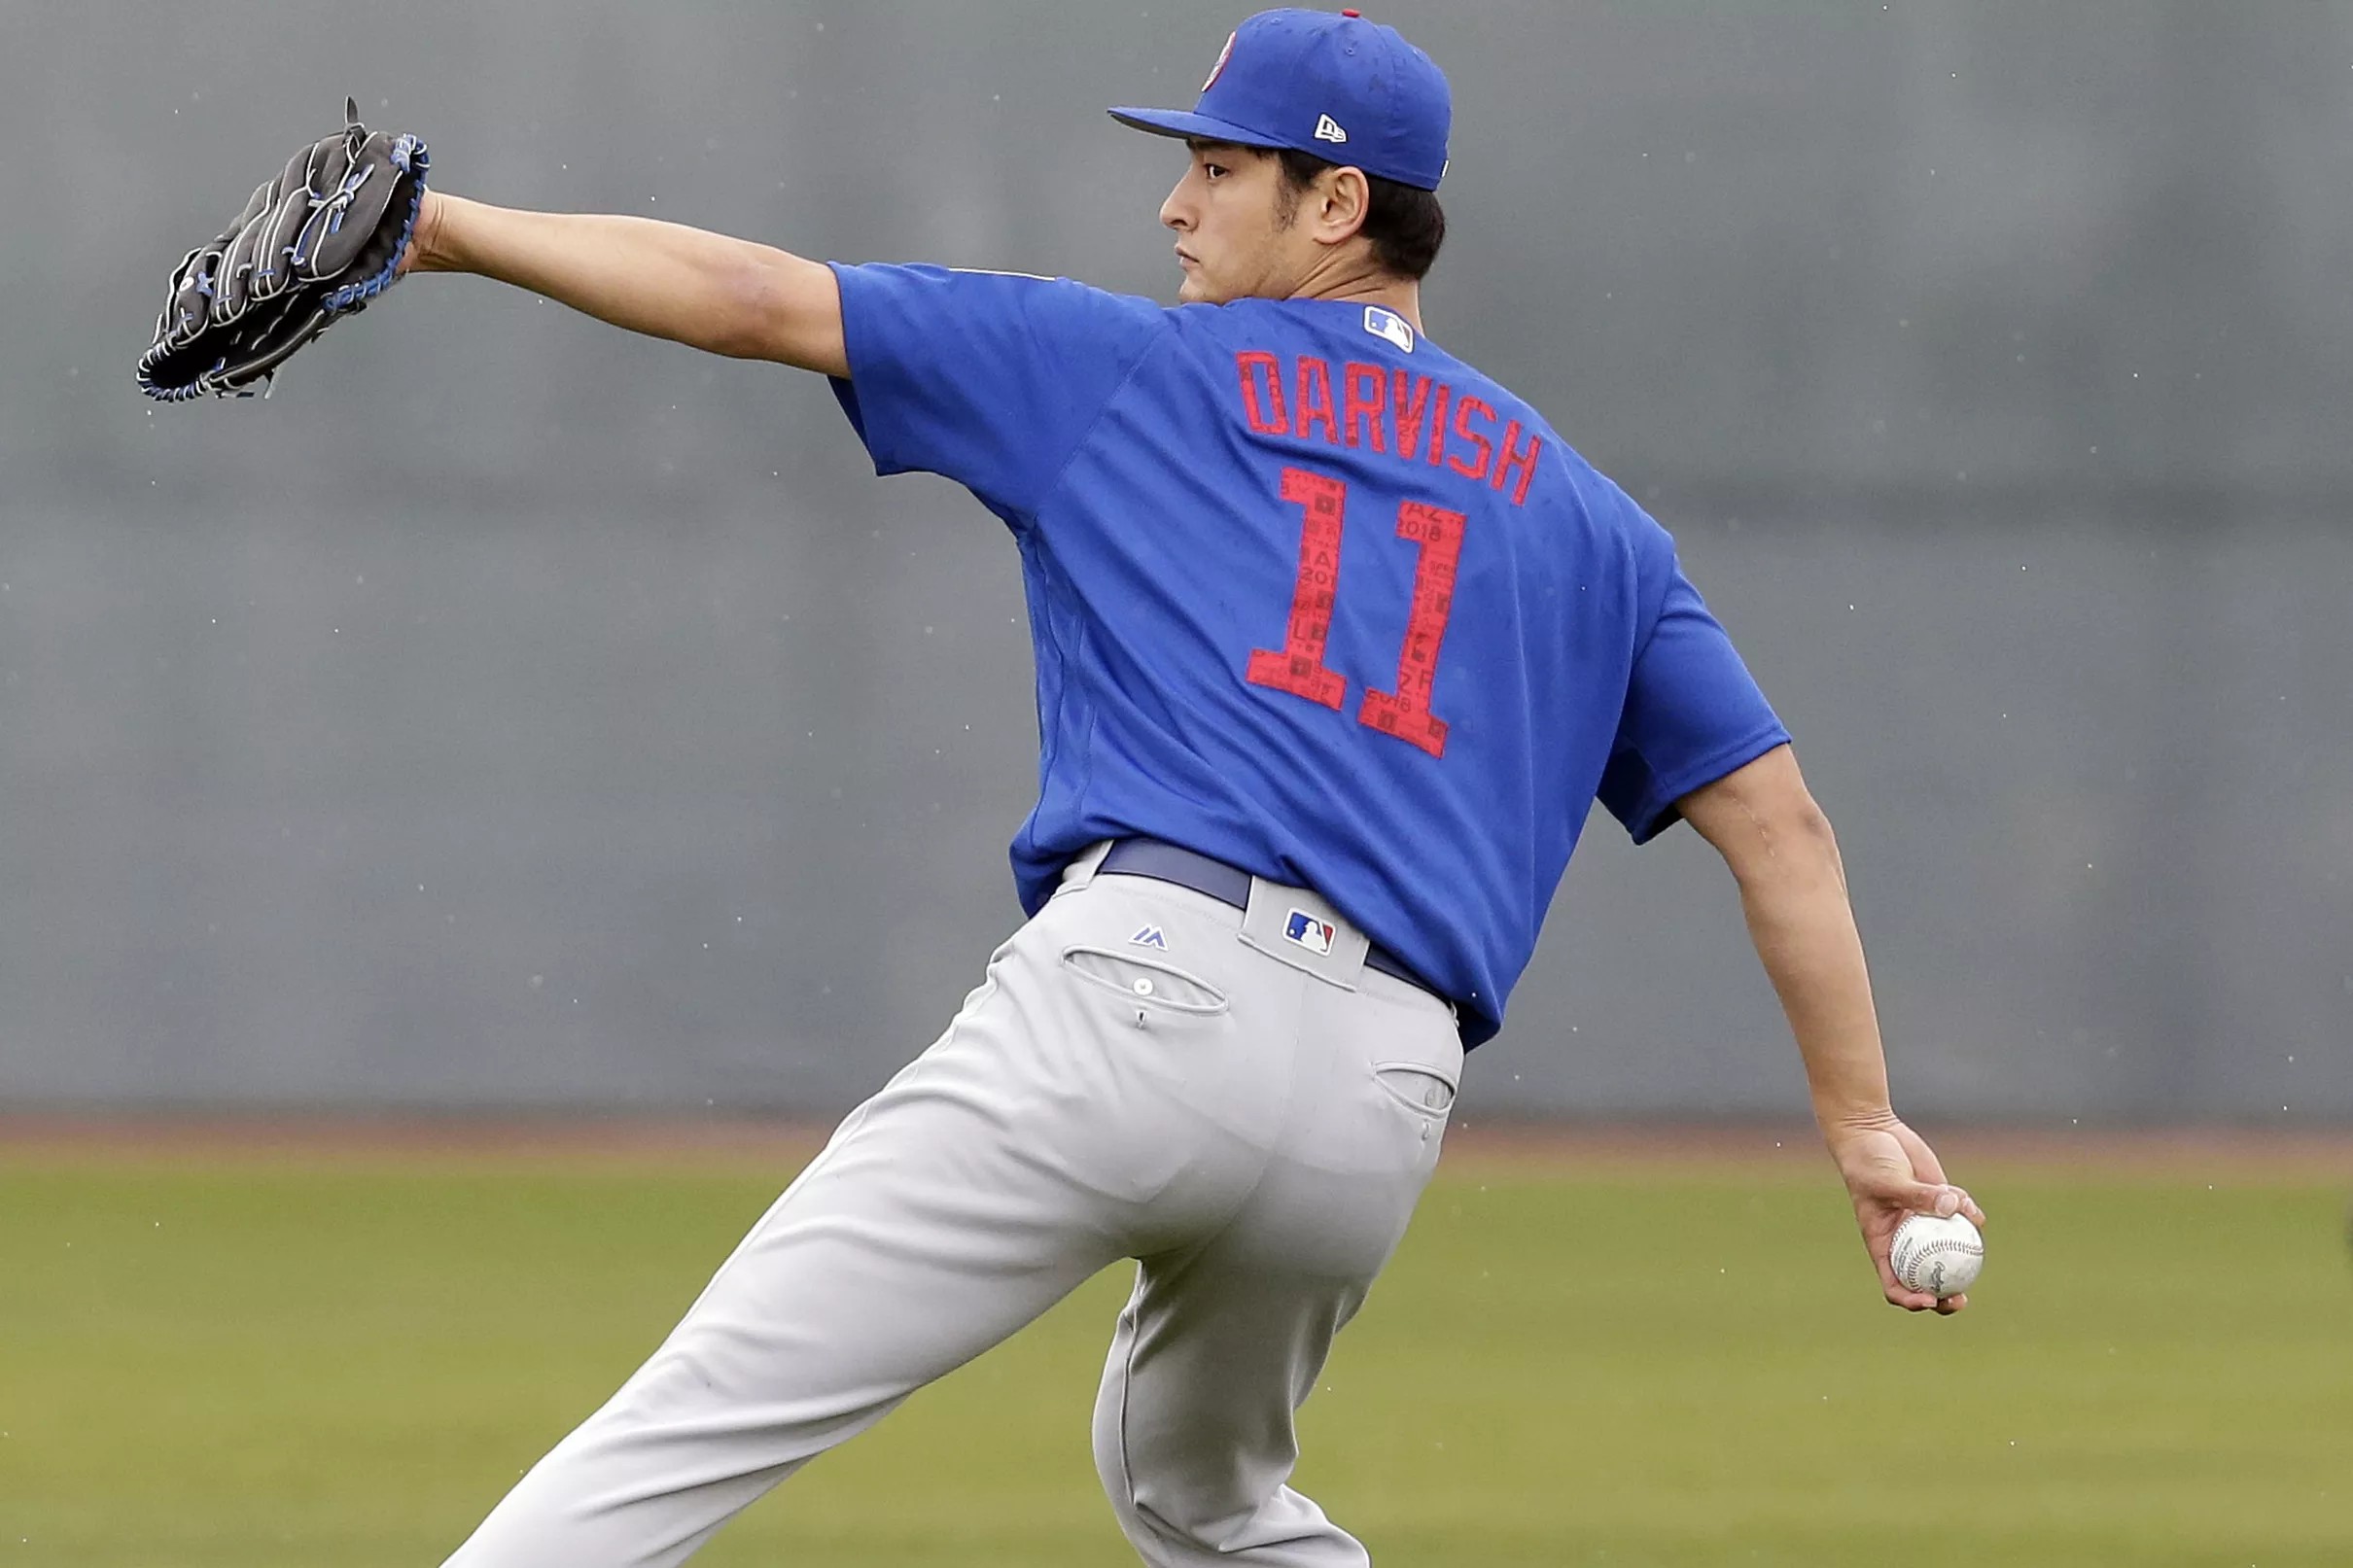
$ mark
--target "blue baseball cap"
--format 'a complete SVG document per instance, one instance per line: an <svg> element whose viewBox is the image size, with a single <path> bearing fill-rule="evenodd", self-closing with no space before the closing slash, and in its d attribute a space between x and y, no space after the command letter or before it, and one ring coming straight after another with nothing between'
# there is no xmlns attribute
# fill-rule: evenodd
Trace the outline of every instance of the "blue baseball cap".
<svg viewBox="0 0 2353 1568"><path fill-rule="evenodd" d="M1280 9L1249 17L1229 38L1192 112L1116 107L1107 112L1126 125L1154 134L1214 141L1258 148L1295 150L1408 186L1435 192L1447 169L1452 95L1444 75L1429 56L1388 26L1365 20L1354 9L1333 14L1302 9Z"/></svg>

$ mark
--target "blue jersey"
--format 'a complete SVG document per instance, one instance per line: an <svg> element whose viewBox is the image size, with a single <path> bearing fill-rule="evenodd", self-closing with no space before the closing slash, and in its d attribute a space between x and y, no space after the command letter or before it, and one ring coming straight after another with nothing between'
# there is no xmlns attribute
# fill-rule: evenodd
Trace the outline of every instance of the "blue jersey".
<svg viewBox="0 0 2353 1568"><path fill-rule="evenodd" d="M1674 801L1785 743L1787 735L1677 562L1670 538L1520 400L1377 306L1307 299L1167 307L1061 280L878 264L837 267L852 377L834 386L880 473L929 470L963 484L1010 526L1021 551L1036 665L1040 798L1011 847L1024 908L1035 914L1071 859L1093 842L1140 834L1168 840L1271 880L1313 888L1457 1006L1466 1044L1492 1037L1596 798L1643 842L1676 819Z"/></svg>

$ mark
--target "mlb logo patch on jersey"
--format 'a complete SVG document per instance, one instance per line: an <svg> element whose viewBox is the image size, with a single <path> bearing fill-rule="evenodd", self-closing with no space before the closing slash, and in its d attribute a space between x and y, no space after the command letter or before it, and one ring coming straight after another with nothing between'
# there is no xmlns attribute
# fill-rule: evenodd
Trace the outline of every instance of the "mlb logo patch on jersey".
<svg viewBox="0 0 2353 1568"><path fill-rule="evenodd" d="M1415 347L1415 333L1411 325L1395 313L1378 306L1366 306L1362 328L1368 332L1391 342L1403 352L1412 353Z"/></svg>
<svg viewBox="0 0 2353 1568"><path fill-rule="evenodd" d="M1162 928L1155 924L1145 924L1128 939L1130 944L1166 951L1168 946Z"/></svg>
<svg viewBox="0 0 2353 1568"><path fill-rule="evenodd" d="M1320 921L1307 912L1294 908L1289 910L1284 931L1286 939L1319 956L1327 956L1331 953L1337 929L1332 923Z"/></svg>

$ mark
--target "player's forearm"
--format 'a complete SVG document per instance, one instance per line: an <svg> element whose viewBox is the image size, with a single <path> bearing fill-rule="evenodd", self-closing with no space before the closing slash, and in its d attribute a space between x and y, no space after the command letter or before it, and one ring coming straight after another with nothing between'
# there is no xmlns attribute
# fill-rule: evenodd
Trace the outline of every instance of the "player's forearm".
<svg viewBox="0 0 2353 1568"><path fill-rule="evenodd" d="M847 373L837 284L827 267L774 248L676 224L627 216L544 213L502 208L434 192L421 218L414 270L473 272L540 294L615 326L730 357L767 359L834 374Z"/></svg>
<svg viewBox="0 0 2353 1568"><path fill-rule="evenodd" d="M1892 1117L1882 1046L1863 947L1853 916L1838 850L1827 820L1817 815L1785 825L1772 854L1739 874L1742 904L1752 940L1783 1006L1803 1058L1817 1120L1827 1135L1844 1129L1880 1125Z"/></svg>
<svg viewBox="0 0 2353 1568"><path fill-rule="evenodd" d="M1677 802L1682 815L1722 854L1738 885L1752 940L1786 1012L1804 1059L1817 1120L1834 1142L1841 1130L1880 1127L1892 1122L1883 1056L1867 968L1834 832L1807 787L1790 747L1783 745Z"/></svg>

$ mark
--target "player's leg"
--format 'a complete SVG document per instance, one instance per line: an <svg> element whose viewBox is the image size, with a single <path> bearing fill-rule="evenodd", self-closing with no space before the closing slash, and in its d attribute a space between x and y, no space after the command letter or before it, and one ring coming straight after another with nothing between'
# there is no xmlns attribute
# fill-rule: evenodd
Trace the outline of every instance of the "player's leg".
<svg viewBox="0 0 2353 1568"><path fill-rule="evenodd" d="M820 1452L864 1430L912 1391L1007 1337L1095 1272L1126 1254L1134 1162L1115 1143L1137 1143L1106 1106L1095 1112L1101 1127L1071 1131L1068 1083L1090 1078L1102 1045L1056 1009L1058 946L1032 923L991 960L990 977L937 1043L851 1117L727 1259L674 1332L623 1387L529 1472L450 1560L451 1568L654 1568L682 1562L732 1516Z"/></svg>
<svg viewBox="0 0 2353 1568"><path fill-rule="evenodd" d="M1183 966L1196 958L1209 969L1263 964L1235 940L1229 911L1198 895L1122 877L1087 884L1083 871L992 959L988 978L942 1038L859 1111L745 1238L666 1342L612 1401L540 1461L451 1560L452 1568L667 1568L684 1560L730 1516L818 1453L868 1427L908 1393L1010 1335L1100 1267L1211 1229L1247 1193L1282 1100L1266 1084L1261 1035L1290 1036L1292 987L1234 1001Z"/></svg>
<svg viewBox="0 0 2353 1568"><path fill-rule="evenodd" d="M1290 1089L1293 1122L1253 1195L1228 1226L1204 1242L1145 1260L1115 1335L1095 1414L1098 1469L1129 1540L1153 1568L1249 1565L1253 1568L1365 1568L1366 1550L1287 1482L1297 1456L1294 1413L1313 1389L1335 1336L1354 1313L1399 1238L1434 1164L1461 1061L1452 1017L1441 1003L1383 976L1366 975L1362 994L1338 993L1314 1013L1322 1023L1303 1035Z"/></svg>

